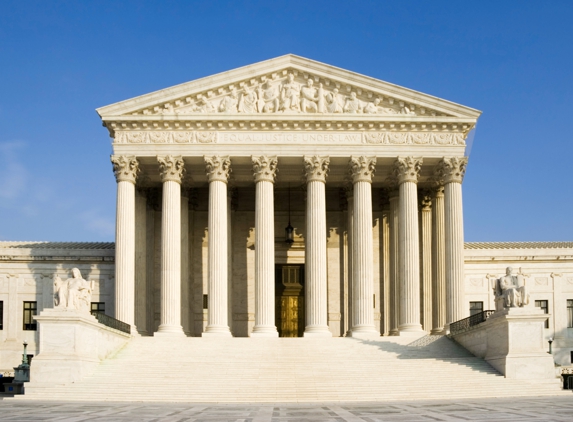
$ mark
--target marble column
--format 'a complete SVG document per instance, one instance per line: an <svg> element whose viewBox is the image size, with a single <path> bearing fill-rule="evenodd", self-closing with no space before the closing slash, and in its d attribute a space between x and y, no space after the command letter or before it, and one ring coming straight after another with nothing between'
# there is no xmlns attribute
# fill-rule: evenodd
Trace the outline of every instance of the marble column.
<svg viewBox="0 0 573 422"><path fill-rule="evenodd" d="M348 320L346 336L350 336L351 334L353 323L352 289L353 267L353 237L354 203L354 190L352 184L346 189L347 209L347 281L347 306Z"/></svg>
<svg viewBox="0 0 573 422"><path fill-rule="evenodd" d="M374 325L373 288L373 234L372 229L373 225L372 210L372 178L375 171L376 157L361 157L351 157L349 164L354 193L353 243L352 247L353 259L353 281L352 285L353 313L352 337L379 337L380 334Z"/></svg>
<svg viewBox="0 0 573 422"><path fill-rule="evenodd" d="M135 330L135 244L135 184L139 169L139 164L135 156L110 156L117 183L116 233L115 242L116 253L115 262L115 318L131 325L133 333Z"/></svg>
<svg viewBox="0 0 573 422"><path fill-rule="evenodd" d="M208 236L208 321L202 336L231 336L228 321L228 246L227 184L231 170L231 162L229 156L204 156L209 184Z"/></svg>
<svg viewBox="0 0 573 422"><path fill-rule="evenodd" d="M432 328L432 204L430 192L424 189L420 195L420 251L420 279L421 321L424 331L430 332Z"/></svg>
<svg viewBox="0 0 573 422"><path fill-rule="evenodd" d="M417 195L417 183L423 159L412 157L397 157L394 166L394 176L398 179L399 189L399 262L400 266L399 277L400 302L399 323L400 334L411 332L422 332L420 321L420 278L418 216Z"/></svg>
<svg viewBox="0 0 573 422"><path fill-rule="evenodd" d="M183 182L181 188L181 296L181 324L186 335L191 335L192 331L190 323L190 307L189 298L190 284L189 269L190 265L189 252L189 190L190 188L188 182Z"/></svg>
<svg viewBox="0 0 573 422"><path fill-rule="evenodd" d="M389 335L394 336L399 335L398 325L399 319L400 300L399 291L399 238L399 191L396 187L388 191L390 207L389 214L389 218L390 238L389 242L390 256L390 300L389 323Z"/></svg>
<svg viewBox="0 0 573 422"><path fill-rule="evenodd" d="M163 189L162 198L161 243L161 266L160 274L161 290L160 313L160 323L157 334L174 335L184 335L181 323L181 182L185 173L184 162L181 156L168 156L157 156Z"/></svg>
<svg viewBox="0 0 573 422"><path fill-rule="evenodd" d="M328 327L327 312L327 288L326 211L325 186L329 163L329 157L309 156L304 156L304 164L307 187L306 216L306 227L305 260L306 270L305 291L306 313L306 325L303 337L322 336L332 337Z"/></svg>
<svg viewBox="0 0 573 422"><path fill-rule="evenodd" d="M434 191L432 211L432 295L432 329L431 334L441 334L444 328L446 317L446 287L445 264L445 227L444 204L444 186L438 186Z"/></svg>
<svg viewBox="0 0 573 422"><path fill-rule="evenodd" d="M466 317L468 312L465 298L464 279L464 249L462 192L461 185L468 161L467 157L453 157L451 158L443 158L436 169L437 175L444 183L445 246L446 294L446 323L443 331L449 332L449 325L454 322Z"/></svg>
<svg viewBox="0 0 573 422"><path fill-rule="evenodd" d="M253 169L256 186L255 225L255 324L250 337L279 337L275 324L275 266L274 261L275 257L274 236L274 181L276 176L278 161L276 156L252 156Z"/></svg>

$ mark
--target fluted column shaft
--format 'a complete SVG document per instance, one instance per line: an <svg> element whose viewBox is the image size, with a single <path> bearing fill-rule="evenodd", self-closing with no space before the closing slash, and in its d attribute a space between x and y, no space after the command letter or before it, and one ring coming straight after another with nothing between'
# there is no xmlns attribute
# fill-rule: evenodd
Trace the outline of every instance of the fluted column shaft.
<svg viewBox="0 0 573 422"><path fill-rule="evenodd" d="M372 213L372 193L371 185L372 177L375 171L376 157L351 157L349 165L352 178L354 194L353 209L353 242L352 246L353 280L352 286L353 312L353 323L351 337L377 337L380 333L374 328L373 286L373 237L372 228L373 224Z"/></svg>
<svg viewBox="0 0 573 422"><path fill-rule="evenodd" d="M275 324L275 274L274 261L275 257L274 236L274 181L277 170L277 157L252 157L253 167L256 187L255 222L255 325L250 337L279 337Z"/></svg>
<svg viewBox="0 0 573 422"><path fill-rule="evenodd" d="M445 263L445 227L444 204L444 188L441 186L436 189L433 200L432 213L432 227L433 231L432 240L432 328L431 334L441 334L444 328L446 317L446 286Z"/></svg>
<svg viewBox="0 0 573 422"><path fill-rule="evenodd" d="M428 192L424 192L421 196L420 213L420 267L421 285L420 296L422 313L421 314L421 320L423 329L429 332L432 328L432 236L432 208L431 198Z"/></svg>
<svg viewBox="0 0 573 422"><path fill-rule="evenodd" d="M161 299L160 322L158 333L162 334L183 335L183 330L181 324L181 179L185 173L184 164L182 157L167 156L157 157L159 164L163 187L162 201L161 240Z"/></svg>
<svg viewBox="0 0 573 422"><path fill-rule="evenodd" d="M135 330L135 215L135 183L139 170L139 164L134 156L112 156L111 160L117 182L116 225L115 290L115 318L131 325L133 333Z"/></svg>
<svg viewBox="0 0 573 422"><path fill-rule="evenodd" d="M399 189L392 189L389 193L390 211L389 216L390 238L390 320L389 335L399 335L398 325L399 317L400 300L399 295Z"/></svg>
<svg viewBox="0 0 573 422"><path fill-rule="evenodd" d="M326 217L325 192L325 182L328 170L329 161L328 157L321 157L315 156L309 157L305 156L304 161L307 184L306 227L307 231L305 249L306 278L305 283L306 318L305 337L318 336L333 336L328 328L327 315L327 284Z"/></svg>
<svg viewBox="0 0 573 422"><path fill-rule="evenodd" d="M453 322L465 318L468 312L465 301L464 276L464 251L463 228L463 210L461 185L467 164L467 157L443 158L438 165L437 172L444 182L445 248L446 286L446 319L445 332L449 332L449 325Z"/></svg>
<svg viewBox="0 0 573 422"><path fill-rule="evenodd" d="M353 247L354 241L353 236L354 230L353 226L354 216L354 189L352 185L347 192L347 267L347 275L348 279L347 292L347 297L348 327L346 335L350 337L353 325L353 297L352 293L353 285Z"/></svg>
<svg viewBox="0 0 573 422"><path fill-rule="evenodd" d="M401 333L423 331L420 322L420 276L419 243L418 211L417 198L417 181L422 162L421 158L406 157L396 159L394 170L399 184L399 245L400 279L400 296L399 329Z"/></svg>
<svg viewBox="0 0 573 422"><path fill-rule="evenodd" d="M227 232L228 228L227 203L227 183L230 171L230 159L226 157L212 156L214 157L205 157L207 172L209 179L208 242L208 323L202 336L232 336L228 324L228 249Z"/></svg>

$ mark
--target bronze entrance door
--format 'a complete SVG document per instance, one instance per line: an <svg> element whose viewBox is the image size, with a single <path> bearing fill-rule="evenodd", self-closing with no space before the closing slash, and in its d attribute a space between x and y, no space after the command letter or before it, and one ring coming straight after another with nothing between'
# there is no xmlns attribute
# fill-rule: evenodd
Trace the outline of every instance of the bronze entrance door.
<svg viewBox="0 0 573 422"><path fill-rule="evenodd" d="M275 320L278 332L280 337L302 337L304 332L305 324L304 291L304 265L276 265L275 272Z"/></svg>

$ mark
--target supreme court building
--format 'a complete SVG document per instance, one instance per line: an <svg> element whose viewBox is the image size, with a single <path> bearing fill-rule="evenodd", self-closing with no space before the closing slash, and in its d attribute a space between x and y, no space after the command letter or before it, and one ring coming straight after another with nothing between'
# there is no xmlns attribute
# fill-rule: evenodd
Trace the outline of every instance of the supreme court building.
<svg viewBox="0 0 573 422"><path fill-rule="evenodd" d="M545 335L555 337L556 359L569 364L569 352L573 350L573 242L464 243L462 184L468 158L468 143L481 111L291 54L122 101L97 110L112 141L111 161L117 182L116 244L0 242L0 338L0 354L18 362L22 339L29 342L31 351L38 351L31 318L21 317L22 302L38 313L53 306L53 276L68 277L72 266L81 269L84 279L95 282L91 305L132 326L132 332L147 336L191 336L278 337L340 336L369 337L447 332L449 324L480 310L494 309L492 283L510 265L526 278L534 303L551 314Z"/></svg>
<svg viewBox="0 0 573 422"><path fill-rule="evenodd" d="M290 54L97 109L113 140L112 162L117 182L117 210L115 288L115 317L134 326L139 332L223 336L367 336L422 331L438 332L469 314L464 298L464 261L462 184L467 162L466 139L480 114L477 110L307 59Z"/></svg>

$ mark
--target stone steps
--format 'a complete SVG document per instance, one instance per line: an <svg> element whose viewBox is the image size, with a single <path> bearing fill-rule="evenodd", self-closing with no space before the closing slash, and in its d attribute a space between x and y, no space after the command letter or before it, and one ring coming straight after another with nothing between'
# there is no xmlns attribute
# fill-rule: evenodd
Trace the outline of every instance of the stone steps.
<svg viewBox="0 0 573 422"><path fill-rule="evenodd" d="M532 396L567 394L560 390L558 381L531 382L505 379L482 359L475 358L464 349L442 336L416 337L382 337L376 341L345 338L305 339L193 338L143 337L135 338L113 358L103 362L93 374L74 384L48 387L36 386L32 383L27 387L26 394L17 399L123 401L210 402L311 402L415 400L458 398Z"/></svg>

